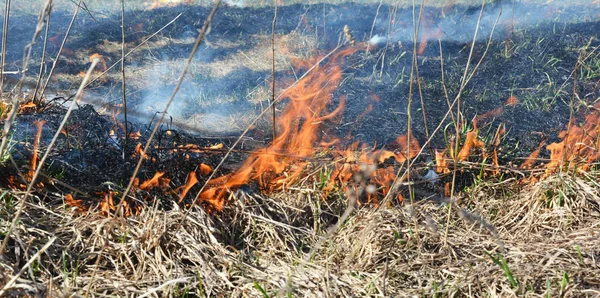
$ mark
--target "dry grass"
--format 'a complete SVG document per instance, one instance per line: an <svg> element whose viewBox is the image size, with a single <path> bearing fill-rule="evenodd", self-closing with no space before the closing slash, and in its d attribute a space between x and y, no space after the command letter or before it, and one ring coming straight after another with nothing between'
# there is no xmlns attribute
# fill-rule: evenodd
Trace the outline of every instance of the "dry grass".
<svg viewBox="0 0 600 298"><path fill-rule="evenodd" d="M591 297L600 295L599 255L600 237L599 232L600 201L593 181L567 175L557 176L518 191L518 182L513 180L498 184L482 183L459 195L450 222L446 222L447 205L431 201L419 201L413 206L383 208L361 207L317 250L313 258L305 259L309 252L346 208L343 200L322 200L319 192L309 187L266 196L237 192L222 213L210 215L196 207L183 223L183 228L173 233L183 214L180 210L165 211L149 206L139 215L125 219L110 219L94 211L81 216L45 198L28 205L9 244L9 251L2 263L5 283L54 235L57 239L38 261L28 268L9 292L14 296L27 295L57 297L85 295L88 290L93 297L114 296L181 297L198 296L267 297L276 296L324 297L356 296L365 297L387 296L554 297ZM17 200L19 193L6 192L2 206L2 229L6 230L8 215L12 214L10 199ZM517 285L511 286L506 273L486 252L493 256L502 255ZM445 225L450 225L447 248L443 244Z"/></svg>

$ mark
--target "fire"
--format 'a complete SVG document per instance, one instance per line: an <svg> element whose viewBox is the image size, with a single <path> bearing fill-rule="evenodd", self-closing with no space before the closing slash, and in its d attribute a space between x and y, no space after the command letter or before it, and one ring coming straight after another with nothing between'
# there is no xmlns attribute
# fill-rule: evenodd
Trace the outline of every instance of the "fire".
<svg viewBox="0 0 600 298"><path fill-rule="evenodd" d="M436 27L434 30L432 27L429 20L423 15L422 17L420 29L419 33L420 37L419 42L419 46L417 52L418 55L422 55L424 52L429 40L434 39L440 39L443 35L443 33L439 27Z"/></svg>
<svg viewBox="0 0 600 298"><path fill-rule="evenodd" d="M417 156L421 149L420 144L410 132L397 138L394 143L387 146L393 150L383 149L378 150L374 147L355 142L347 148L339 147L344 143L327 131L326 122L335 122L344 110L345 98L340 96L338 105L331 110L333 99L332 95L342 80L342 65L344 57L355 52L359 47L350 47L335 54L323 65L318 64L319 59L311 59L307 61L296 61L296 68L307 69L314 65L314 69L290 88L281 96L289 101L277 119L277 137L269 147L255 151L236 173L209 180L207 189L200 194L200 198L217 210L222 209L227 192L255 180L261 189L268 191L280 190L304 177L311 158L317 153L328 152L336 162L331 170L323 188L326 193L334 189L338 185L344 185L352 181L354 174L363 171L364 165L373 165L368 183L376 184L379 189L368 193L368 203L378 204L378 195L387 193L396 177L396 169L397 165ZM402 195L397 198L402 201ZM374 95L373 100L379 99ZM385 163L392 159L391 163Z"/></svg>
<svg viewBox="0 0 600 298"><path fill-rule="evenodd" d="M137 140L138 139L142 136L140 130L139 130L136 132L129 133L129 138Z"/></svg>
<svg viewBox="0 0 600 298"><path fill-rule="evenodd" d="M189 173L189 174L185 185L183 186L179 195L179 203L181 203L191 188L198 183L198 179L197 179L195 171L193 171Z"/></svg>
<svg viewBox="0 0 600 298"><path fill-rule="evenodd" d="M154 187L160 187L167 188L170 181L170 180L164 178L160 178L166 173L164 172L156 172L154 176L150 179L142 183L139 187L139 189L144 190L148 190Z"/></svg>
<svg viewBox="0 0 600 298"><path fill-rule="evenodd" d="M560 142L551 143L545 147L550 151L550 161L546 166L546 175L553 173L565 166L570 170L577 168L586 172L591 167L593 162L600 159L600 153L598 149L600 145L600 102L593 106L593 111L585 116L585 120L579 125L573 119L568 125L567 130L563 131L559 133Z"/></svg>
<svg viewBox="0 0 600 298"><path fill-rule="evenodd" d="M36 130L36 134L34 140L33 149L33 153L31 161L31 168L28 174L28 182L29 180L30 182L34 175L34 173L37 167L38 157L38 152L39 144L40 142L43 129L43 125L47 122L43 120L38 120L33 123L35 124Z"/></svg>
<svg viewBox="0 0 600 298"><path fill-rule="evenodd" d="M38 106L32 101L28 101L20 105L19 110L20 114L21 113L27 112L25 111L32 109L34 109Z"/></svg>
<svg viewBox="0 0 600 298"><path fill-rule="evenodd" d="M533 168L543 146L544 146L546 142L545 140L541 142L536 150L530 154L530 155L523 164L521 164L520 168L523 169L529 169Z"/></svg>
<svg viewBox="0 0 600 298"><path fill-rule="evenodd" d="M83 200L74 199L72 194L66 194L64 197L64 203L69 206L72 207L79 213L85 212L87 209L87 207L83 204Z"/></svg>
<svg viewBox="0 0 600 298"><path fill-rule="evenodd" d="M132 155L134 157L138 157L143 156L144 159L149 159L149 156L145 153L143 152L142 148L142 144L140 143L139 142L136 146Z"/></svg>
<svg viewBox="0 0 600 298"><path fill-rule="evenodd" d="M333 93L341 82L342 78L342 70L341 65L344 58L359 49L355 47L350 47L332 55L327 64L323 65L317 64L321 57L296 62L296 69L309 69L314 65L314 69L282 94L282 98L286 98L288 102L281 114L277 119L277 137L269 147L255 151L237 172L207 182L210 188L204 191L200 196L203 201L208 203L219 211L223 206L225 194L231 189L246 184L251 180L256 180L261 188L270 191L283 188L287 185L296 181L303 176L304 171L308 165L308 159L313 156L316 151L315 144L324 143L335 143L336 141L321 132L326 129L322 125L325 121L333 120L340 115L344 107L344 100L342 96L338 105L333 111L329 112L328 108L333 102Z"/></svg>
<svg viewBox="0 0 600 298"><path fill-rule="evenodd" d="M106 61L102 55L98 53L93 53L95 54L90 55L89 59L90 63L95 59L98 58L100 61L99 68L98 66L97 71L101 72L106 71L107 67Z"/></svg>

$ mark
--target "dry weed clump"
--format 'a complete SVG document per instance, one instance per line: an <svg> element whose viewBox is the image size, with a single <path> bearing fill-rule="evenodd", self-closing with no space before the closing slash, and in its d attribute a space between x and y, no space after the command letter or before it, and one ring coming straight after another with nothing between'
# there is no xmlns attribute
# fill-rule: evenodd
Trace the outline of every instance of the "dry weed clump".
<svg viewBox="0 0 600 298"><path fill-rule="evenodd" d="M221 213L211 215L197 207L183 220L182 210L164 211L152 206L145 207L140 215L125 218L100 216L98 211L76 216L70 209L38 199L28 205L10 242L8 252L2 261L3 275L2 288L51 237L58 237L36 262L32 262L9 291L9 295L84 296L89 292L89 297L108 296L182 297L196 296L269 297L292 295L296 297L383 296L448 296L491 297L592 296L600 294L600 277L597 259L600 255L599 206L594 181L566 175L552 178L519 191L516 180L476 185L458 196L448 223L447 216L449 200L416 200L413 206L373 208L366 205L357 209L332 233L327 232L346 210L347 204L343 199L323 201L319 191L309 188L290 190L267 197L240 190L229 198L230 202ZM2 229L6 230L10 204L2 204ZM19 193L6 192L4 198L18 199ZM448 235L443 234L449 224Z"/></svg>

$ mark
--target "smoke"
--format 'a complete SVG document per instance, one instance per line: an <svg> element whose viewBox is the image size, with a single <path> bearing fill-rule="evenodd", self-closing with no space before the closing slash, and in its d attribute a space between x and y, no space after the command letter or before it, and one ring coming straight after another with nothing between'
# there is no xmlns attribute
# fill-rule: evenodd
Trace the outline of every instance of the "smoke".
<svg viewBox="0 0 600 298"><path fill-rule="evenodd" d="M236 69L229 75L224 77L212 78L194 73L194 67L200 67L193 63L190 71L184 80L169 108L167 114L170 123L191 133L195 132L212 135L227 135L239 133L247 126L255 113L252 107L241 102L244 93L247 88L253 86L249 82L239 83L252 77L251 71L243 68ZM157 62L147 75L144 83L146 87L142 94L142 100L135 105L144 118L148 119L163 111L174 89L183 68L184 62L179 60L175 61L165 59L165 61Z"/></svg>
<svg viewBox="0 0 600 298"><path fill-rule="evenodd" d="M494 39L506 38L507 31L533 28L547 24L560 22L567 23L578 23L591 22L600 20L600 15L594 10L567 4L566 1L554 1L548 4L540 5L530 5L522 3L512 3L502 0L500 4L490 4L485 6L479 22L477 41L488 39L494 28ZM442 40L462 43L471 41L479 20L481 6L455 6L441 9L437 8L424 8L419 31L419 40ZM374 21L374 31L369 43L374 45L397 42L410 43L414 42L413 15L412 9L401 9L391 16L383 14ZM415 14L418 18L419 7L415 7Z"/></svg>

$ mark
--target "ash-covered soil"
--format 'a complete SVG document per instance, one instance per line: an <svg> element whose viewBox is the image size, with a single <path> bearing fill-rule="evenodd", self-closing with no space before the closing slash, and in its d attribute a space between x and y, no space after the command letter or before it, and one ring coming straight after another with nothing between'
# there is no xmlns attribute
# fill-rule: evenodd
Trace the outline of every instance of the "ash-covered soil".
<svg viewBox="0 0 600 298"><path fill-rule="evenodd" d="M330 110L334 110L344 95L346 107L341 117L323 124L325 130L346 138L347 145L357 141L385 147L407 131L410 114L412 134L422 143L439 127L431 142L431 148L447 148L454 131L446 97L451 101L457 96L465 67L469 61L468 75L472 77L461 95L461 111L465 124L477 116L504 106L504 111L480 123L480 137L490 144L500 122L506 125L500 157L504 163L526 157L542 140L557 141L570 116L569 105L573 104L576 116L582 116L599 97L600 58L597 52L600 8L575 6L511 4L500 2L486 6L479 24L476 42L472 43L481 7L424 8L418 44L413 48L412 10L388 6L349 4L290 5L279 7L274 37L276 94L280 94L308 69L296 67L298 61L326 55L336 47L347 48L343 29L347 24L356 43L364 48L346 57L342 66L344 79L335 92ZM93 53L102 54L107 67L116 64L108 73L91 84L84 95L82 106L71 119L70 130L75 133L62 135L46 173L55 173L66 183L85 186L86 193L109 183L123 184L135 165L134 147L146 138L170 95L201 27L209 12L209 7L177 6L144 11L128 11L125 16L126 52L132 51L125 63L127 74L126 93L131 132L140 131L142 137L125 145L122 138L110 138L110 129L123 136L118 122L123 120L119 106L122 100L119 61L121 54L120 14L79 12L60 58L48 92L48 101L59 95L73 95ZM216 14L209 33L201 46L156 142L157 149L149 153L159 161L144 163L141 180L149 178L157 171L175 169L182 177L172 177L174 184L184 185L186 174L202 162L214 165L221 155L201 154L189 160L185 155L169 156L168 145L194 143L201 147L222 143L229 145L269 104L272 77L271 32L274 8L249 8L221 7ZM35 16L13 15L8 34L7 71L21 68L23 49L37 24ZM47 74L56 56L72 15L67 10L52 13L43 73ZM17 140L32 127L34 118L47 120L42 148L60 122L60 106L35 115L19 115L14 129ZM272 128L269 117L265 117L247 134L246 151L268 144ZM35 43L26 88L33 89L42 54L43 34ZM410 85L411 76L416 82L417 72L411 70L414 48L418 50L417 59L419 84ZM241 151L223 172L233 170L246 154ZM520 101L515 105L505 105L511 95ZM23 153L15 156L25 162L31 154ZM277 110L287 103L283 97ZM17 80L7 76L9 85ZM116 123L110 116L118 113ZM579 59L578 73L573 72ZM573 97L574 83L577 95Z"/></svg>

